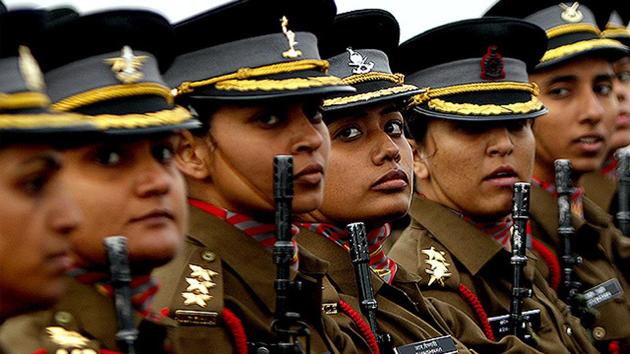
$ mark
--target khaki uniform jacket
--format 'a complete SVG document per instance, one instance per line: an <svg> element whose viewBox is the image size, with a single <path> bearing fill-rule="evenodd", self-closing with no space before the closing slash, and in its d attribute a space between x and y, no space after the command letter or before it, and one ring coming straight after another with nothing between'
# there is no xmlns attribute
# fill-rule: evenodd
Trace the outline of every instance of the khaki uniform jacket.
<svg viewBox="0 0 630 354"><path fill-rule="evenodd" d="M71 278L67 278L67 291L62 299L51 309L15 317L8 320L3 324L0 330L0 343L9 354L27 354L42 348L49 354L63 353L73 353L90 354L97 353L102 349L120 351L116 343L117 321L116 312L113 300L99 293L94 286L82 284ZM136 327L139 331L139 336L135 346L137 353L167 353L166 330L165 326L134 316Z"/></svg>
<svg viewBox="0 0 630 354"><path fill-rule="evenodd" d="M161 284L171 284L160 290L154 301L155 308L169 307L171 316L179 321L179 326L171 330L169 336L177 352L189 354L200 353L232 353L234 342L222 319L223 307L230 309L243 323L248 342L259 342L272 343L275 337L271 329L276 300L274 284L276 269L270 252L264 249L253 239L231 225L194 207L190 207L190 231L183 251L171 263L155 272ZM311 266L309 277L292 271L292 275L300 279L303 286L297 309L305 322L309 324L311 336L311 352L354 353L356 350L348 335L344 334L330 317L322 315L322 278L326 271L326 264L312 259L309 254L300 252L300 262ZM189 293L191 270L189 265L195 265L213 271L212 281L215 285L208 289L211 297L203 307L196 303L185 304L184 293Z"/></svg>
<svg viewBox="0 0 630 354"><path fill-rule="evenodd" d="M476 295L489 317L508 314L510 306L512 283L512 267L510 263L510 253L489 236L485 234L441 205L415 196L410 211L412 222L392 249L388 255L405 268L415 271L422 277L421 288L424 296L433 297L455 306L473 318L478 319L470 305L461 297L458 291L459 284L463 284ZM578 319L570 315L568 307L558 299L541 274L536 272L535 263L539 261L531 256L525 270L525 278L533 292L533 297L524 300L524 310L541 309L541 325L537 333L537 349L545 353L596 353ZM427 270L432 268L424 251L428 251L432 247L443 255L446 262L447 274L442 278L444 285L437 279L431 277Z"/></svg>
<svg viewBox="0 0 630 354"><path fill-rule="evenodd" d="M584 198L583 203L585 220L574 215L573 224L576 231L572 244L573 251L582 257L583 263L575 267L575 273L578 279L583 285L582 292L613 278L617 278L625 292L625 296L600 305L596 308L601 314L591 329L594 337L597 341L606 341L625 338L627 342L630 337L630 287L627 276L630 271L628 260L630 252L630 239L623 237L611 223L611 217L588 198ZM560 239L557 233L558 223L558 209L557 202L551 194L538 187L534 186L532 190L532 194L530 211L533 236L544 244L557 256L560 249ZM546 279L550 279L549 268L545 262L538 262L539 269ZM622 265L617 266L616 261ZM625 274L620 269L625 269Z"/></svg>
<svg viewBox="0 0 630 354"><path fill-rule="evenodd" d="M455 341L458 347L459 353L472 353L466 346L479 353L539 353L511 335L499 343L489 341L479 327L464 313L449 305L434 299L430 301L424 298L419 288L420 277L409 273L404 268L399 267L392 286L386 283L373 272L371 278L375 298L378 304L377 321L381 330L391 335L395 346L399 346L446 335L450 335ZM330 281L343 300L350 304L360 313L359 293L350 254L324 237L307 229L301 229L297 239L301 246L334 265L329 270ZM337 316L331 316L338 320L343 330L351 332L356 343L363 342L354 325ZM365 352L368 346L364 343Z"/></svg>
<svg viewBox="0 0 630 354"><path fill-rule="evenodd" d="M597 172L592 172L587 174L586 174L580 179L580 183L584 190L587 197L601 208L613 216L617 209L617 184L609 178Z"/></svg>

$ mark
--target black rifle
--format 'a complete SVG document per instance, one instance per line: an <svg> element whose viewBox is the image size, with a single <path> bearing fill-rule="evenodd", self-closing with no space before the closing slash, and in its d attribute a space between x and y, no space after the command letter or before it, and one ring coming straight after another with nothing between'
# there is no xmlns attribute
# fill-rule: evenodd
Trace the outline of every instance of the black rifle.
<svg viewBox="0 0 630 354"><path fill-rule="evenodd" d="M523 284L524 277L524 270L528 260L527 253L527 223L529 218L530 184L522 182L514 183L513 190L513 200L512 217L514 223L511 238L511 247L512 255L510 259L513 266L512 297L510 311L511 333L524 341L529 342L533 341L529 326L529 321L524 318L523 313L523 300L532 296L532 290Z"/></svg>
<svg viewBox="0 0 630 354"><path fill-rule="evenodd" d="M291 230L291 221L293 190L293 158L289 155L279 155L274 157L273 163L274 169L274 198L276 206L275 221L277 228L277 239L273 248L273 260L277 267L276 278L274 283L276 292L276 307L273 321L271 327L277 337L277 343L272 344L269 349L272 353L310 353L310 333L306 324L302 321L299 313L290 310L290 300L291 294L297 294L301 286L301 282L290 280L290 268L294 253ZM298 340L302 336L305 340L306 348L303 348Z"/></svg>
<svg viewBox="0 0 630 354"><path fill-rule="evenodd" d="M105 238L104 243L108 257L117 315L118 325L118 331L116 335L117 342L122 351L127 354L134 354L136 353L134 344L138 336L138 330L134 327L131 300L131 291L130 287L131 279L131 275L129 265L127 241L126 237L120 236L112 236Z"/></svg>
<svg viewBox="0 0 630 354"><path fill-rule="evenodd" d="M619 178L617 194L618 192L618 210L616 214L616 222L618 227L625 236L630 236L630 148L619 149L617 153L618 162L618 172Z"/></svg>
<svg viewBox="0 0 630 354"><path fill-rule="evenodd" d="M351 259L354 267L355 277L359 291L359 298L362 312L367 319L370 327L377 341L381 353L393 353L393 348L391 336L387 333L380 332L376 318L378 306L376 299L374 297L369 264L370 260L366 230L363 222L347 224L346 228L350 237L351 246L350 251Z"/></svg>

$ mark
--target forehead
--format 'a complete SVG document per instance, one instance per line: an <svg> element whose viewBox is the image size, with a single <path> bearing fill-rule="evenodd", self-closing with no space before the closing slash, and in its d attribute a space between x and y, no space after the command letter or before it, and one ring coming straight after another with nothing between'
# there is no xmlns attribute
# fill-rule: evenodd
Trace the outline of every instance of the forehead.
<svg viewBox="0 0 630 354"><path fill-rule="evenodd" d="M531 80L543 85L552 83L558 79L568 79L566 81L572 80L573 81L591 81L600 77L612 75L612 64L604 58L590 57L586 57L573 60L557 66L555 66L545 70L533 73L529 76Z"/></svg>

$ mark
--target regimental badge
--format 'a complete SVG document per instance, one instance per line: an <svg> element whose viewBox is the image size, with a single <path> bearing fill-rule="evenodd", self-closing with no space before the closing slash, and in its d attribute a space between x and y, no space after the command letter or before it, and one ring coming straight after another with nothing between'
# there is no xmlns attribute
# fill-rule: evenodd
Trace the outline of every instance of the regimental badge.
<svg viewBox="0 0 630 354"><path fill-rule="evenodd" d="M25 46L19 46L19 68L26 85L28 89L36 91L42 91L45 89L45 85L42 73L39 66L34 58L31 53L30 49Z"/></svg>
<svg viewBox="0 0 630 354"><path fill-rule="evenodd" d="M453 274L449 272L448 266L451 265L446 262L444 255L446 254L442 251L436 251L433 246L429 249L427 249L420 251L427 256L427 260L425 262L431 267L426 269L425 268L425 272L430 275L430 279L427 286L431 286L436 280L441 284L439 285L445 286L444 280L449 278Z"/></svg>
<svg viewBox="0 0 630 354"><path fill-rule="evenodd" d="M117 79L125 84L139 82L145 75L139 70L147 59L147 56L135 56L132 50L129 46L123 46L120 57L104 59L106 63L112 66L112 71L114 72Z"/></svg>
<svg viewBox="0 0 630 354"><path fill-rule="evenodd" d="M561 17L564 21L572 23L580 22L583 18L583 14L579 9L579 2L575 2L570 6L564 3L560 3L559 5L563 10Z"/></svg>
<svg viewBox="0 0 630 354"><path fill-rule="evenodd" d="M506 75L503 58L499 52L496 46L488 46L486 54L482 58L480 63L481 67L481 73L480 77L485 80L497 80L504 79Z"/></svg>
<svg viewBox="0 0 630 354"><path fill-rule="evenodd" d="M207 307L207 301L211 299L212 297L209 290L217 285L211 279L219 273L213 271L193 264L188 264L192 274L185 278L185 279L188 284L186 291L181 293L184 298L184 305L197 305L203 308Z"/></svg>
<svg viewBox="0 0 630 354"><path fill-rule="evenodd" d="M296 58L302 55L302 52L299 50L295 50L295 46L299 43L295 41L295 33L288 29L288 20L285 15L280 20L283 32L287 38L289 46L288 50L282 53L283 58L292 58L290 59Z"/></svg>
<svg viewBox="0 0 630 354"><path fill-rule="evenodd" d="M374 66L373 62L366 63L367 58L363 56L357 52L352 50L352 48L346 48L349 53L349 61L348 65L355 68L351 71L355 74L364 74L370 72Z"/></svg>
<svg viewBox="0 0 630 354"><path fill-rule="evenodd" d="M62 349L58 349L55 354L68 353L92 354L96 354L95 350L85 347L89 344L90 340L77 332L67 330L62 327L56 326L46 327L46 331L52 342L64 348ZM70 351L66 349L72 349Z"/></svg>

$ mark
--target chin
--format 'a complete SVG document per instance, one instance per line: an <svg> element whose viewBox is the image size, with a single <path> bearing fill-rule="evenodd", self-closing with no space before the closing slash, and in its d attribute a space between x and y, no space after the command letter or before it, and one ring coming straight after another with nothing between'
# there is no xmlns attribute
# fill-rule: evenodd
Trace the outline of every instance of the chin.
<svg viewBox="0 0 630 354"><path fill-rule="evenodd" d="M129 254L130 262L139 265L145 263L154 267L168 263L176 255L178 251L183 245L185 237L183 233L176 230L169 229L158 232L147 232L138 239L134 239L133 236L129 237Z"/></svg>
<svg viewBox="0 0 630 354"><path fill-rule="evenodd" d="M323 201L323 194L319 192L317 193L312 193L299 195L294 197L292 207L292 212L295 214L301 214L310 212L317 209L322 205Z"/></svg>

